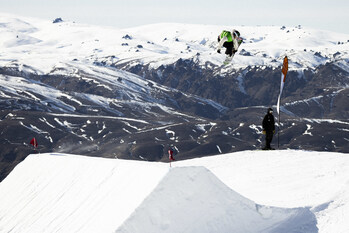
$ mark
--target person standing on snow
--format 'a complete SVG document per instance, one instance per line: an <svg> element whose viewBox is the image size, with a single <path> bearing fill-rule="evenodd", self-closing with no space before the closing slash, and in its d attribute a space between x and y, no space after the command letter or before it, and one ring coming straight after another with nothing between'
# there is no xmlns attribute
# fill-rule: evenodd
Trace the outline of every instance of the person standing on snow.
<svg viewBox="0 0 349 233"><path fill-rule="evenodd" d="M242 42L242 37L241 39L240 34L237 30L233 29L230 33L230 31L223 30L223 31L218 37L218 42L219 42L217 50L218 53L221 53L221 48L224 47L226 48L225 54L227 55L227 59L230 58L230 60L231 60L236 52L237 52L238 48Z"/></svg>
<svg viewBox="0 0 349 233"><path fill-rule="evenodd" d="M272 149L270 144L273 138L273 136L275 132L275 122L273 114L273 109L271 108L269 108L267 113L264 118L262 124L263 130L263 134L265 134L266 144L263 150L274 150Z"/></svg>

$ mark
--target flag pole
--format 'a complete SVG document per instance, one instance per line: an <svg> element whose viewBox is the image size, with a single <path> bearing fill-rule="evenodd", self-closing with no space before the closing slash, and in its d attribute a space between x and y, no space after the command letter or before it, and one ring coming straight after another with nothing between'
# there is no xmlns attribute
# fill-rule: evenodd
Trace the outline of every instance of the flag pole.
<svg viewBox="0 0 349 233"><path fill-rule="evenodd" d="M279 148L279 140L280 126L280 116L281 112L279 110L278 119L278 150Z"/></svg>
<svg viewBox="0 0 349 233"><path fill-rule="evenodd" d="M279 148L279 142L280 124L280 117L281 113L280 108L281 100L281 96L285 81L288 69L288 60L287 56L285 56L283 62L282 72L281 76L280 93L278 99L277 105L278 119L278 150Z"/></svg>

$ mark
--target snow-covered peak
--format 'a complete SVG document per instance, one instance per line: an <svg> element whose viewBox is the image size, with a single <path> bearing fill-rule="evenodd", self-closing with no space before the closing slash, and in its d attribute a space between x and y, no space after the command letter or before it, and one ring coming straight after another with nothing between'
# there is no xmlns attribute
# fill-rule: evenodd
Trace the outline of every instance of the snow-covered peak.
<svg viewBox="0 0 349 233"><path fill-rule="evenodd" d="M210 62L216 65L221 65L225 55L216 53L217 37L222 30L235 28L240 31L241 35L244 39L244 43L240 47L240 53L234 57L233 67L237 68L249 66L268 66L279 67L282 61L282 57L286 55L290 58L290 69L312 68L336 59L349 59L349 35L312 29L299 26L294 27L274 26L258 26L254 27L232 25L228 26L177 24L156 24L124 29L85 25L67 21L56 23L49 21L13 16L5 14L0 14L0 31L1 35L0 42L0 65L9 66L12 62L30 65L43 72L47 72L59 62L64 63L74 60L79 60L92 63L97 61L101 61L112 64L119 64L133 61L137 64L149 64L154 67L173 63L179 59L193 59L202 64Z"/></svg>

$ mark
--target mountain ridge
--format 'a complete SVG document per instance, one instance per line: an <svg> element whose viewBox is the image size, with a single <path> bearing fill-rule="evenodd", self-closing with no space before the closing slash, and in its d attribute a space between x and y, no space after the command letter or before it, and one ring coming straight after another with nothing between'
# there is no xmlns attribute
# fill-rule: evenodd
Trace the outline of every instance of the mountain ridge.
<svg viewBox="0 0 349 233"><path fill-rule="evenodd" d="M0 14L2 36L0 40L0 91L1 155L2 179L17 164L33 151L28 142L35 136L39 143L38 152L56 151L97 156L153 161L167 161L167 146L174 143L179 151L177 156L179 160L235 151L258 149L264 145L261 130L261 121L268 107L275 107L279 91L282 57L287 54L290 64L282 98L280 134L280 148L307 149L311 150L348 152L347 141L349 107L347 100L349 93L349 47L347 35L299 27L233 27L239 29L245 41L230 66L221 66L225 56L215 52L216 38L222 29L233 28L225 26L172 24L150 25L127 29L118 29L85 25L65 21L53 24L49 21ZM173 132L174 136L168 137L167 131ZM273 143L276 147L276 136Z"/></svg>

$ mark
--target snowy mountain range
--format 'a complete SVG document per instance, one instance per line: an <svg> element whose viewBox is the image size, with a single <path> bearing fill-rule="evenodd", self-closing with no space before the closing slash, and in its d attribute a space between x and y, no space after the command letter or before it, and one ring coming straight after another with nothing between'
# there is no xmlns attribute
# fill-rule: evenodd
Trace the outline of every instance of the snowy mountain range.
<svg viewBox="0 0 349 233"><path fill-rule="evenodd" d="M283 93L280 132L280 148L285 148L327 151L349 152L349 103L349 35L317 30L297 26L292 28L281 26L259 27L170 24L160 24L124 29L86 25L62 20L47 21L0 13L0 78L1 180L34 149L28 143L34 136L39 143L38 152L60 152L151 161L167 161L166 151L168 144L174 144L179 152L177 156L179 160L241 150L261 148L263 144L261 121L269 106L275 106L279 92L282 59L286 54L289 59L289 71ZM222 66L224 55L216 53L217 36L222 30L237 28L245 40L230 66Z"/></svg>

